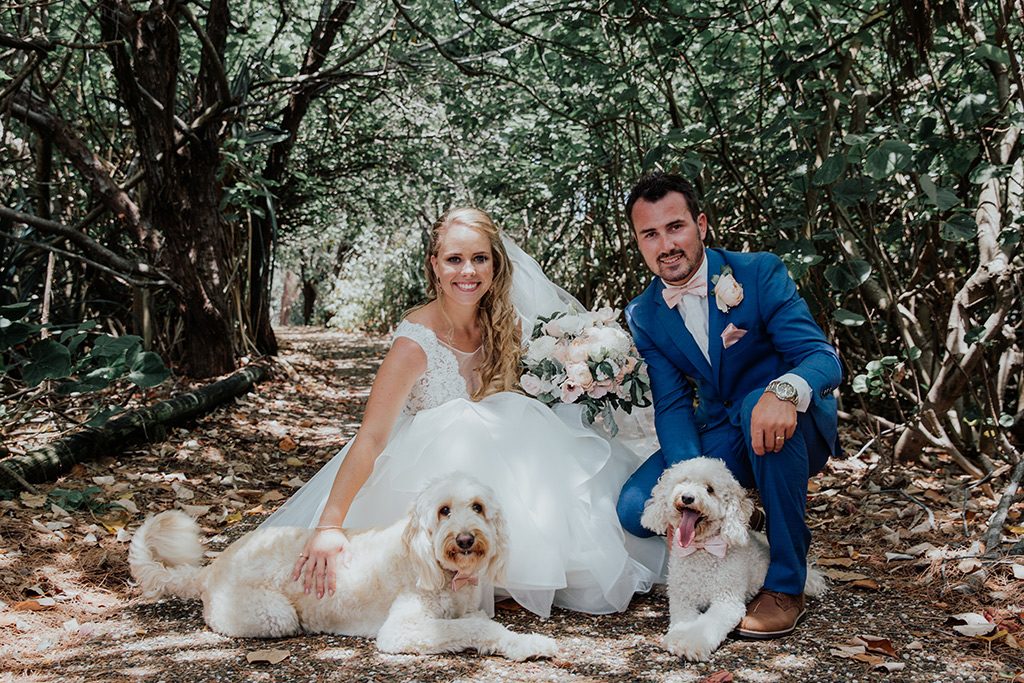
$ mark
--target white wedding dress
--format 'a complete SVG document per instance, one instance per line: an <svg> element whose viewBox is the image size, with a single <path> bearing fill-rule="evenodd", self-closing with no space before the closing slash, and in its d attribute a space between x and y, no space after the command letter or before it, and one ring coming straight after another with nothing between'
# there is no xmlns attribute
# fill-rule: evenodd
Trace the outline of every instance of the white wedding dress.
<svg viewBox="0 0 1024 683"><path fill-rule="evenodd" d="M552 605L599 615L626 609L635 591L647 591L662 573L665 549L663 538L638 539L622 531L614 508L621 486L647 453L636 454L584 423L579 406L559 405L556 411L525 395L506 391L472 402L468 389L475 356L444 345L428 327L403 320L393 336L410 338L423 349L428 362L370 475L353 501L343 526L354 528L385 526L403 517L412 499L428 480L457 470L474 476L495 490L510 532L505 585L484 588L485 609L493 614L493 588L542 617L548 617ZM351 441L262 526L314 526L319 517L341 463L351 445Z"/></svg>

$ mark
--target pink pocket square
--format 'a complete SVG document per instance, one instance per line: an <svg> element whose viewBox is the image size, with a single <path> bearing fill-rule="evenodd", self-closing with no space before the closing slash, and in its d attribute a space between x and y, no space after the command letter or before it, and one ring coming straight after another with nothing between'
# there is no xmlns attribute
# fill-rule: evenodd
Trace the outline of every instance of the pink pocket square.
<svg viewBox="0 0 1024 683"><path fill-rule="evenodd" d="M730 322L723 331L721 335L724 348L728 348L740 340L743 336L747 334L747 330L742 329L737 327Z"/></svg>

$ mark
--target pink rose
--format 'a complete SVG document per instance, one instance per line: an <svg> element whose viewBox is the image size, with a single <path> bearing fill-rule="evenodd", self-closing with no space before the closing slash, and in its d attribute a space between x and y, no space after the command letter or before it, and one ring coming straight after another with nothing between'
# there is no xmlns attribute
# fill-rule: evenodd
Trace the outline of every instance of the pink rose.
<svg viewBox="0 0 1024 683"><path fill-rule="evenodd" d="M521 376L520 383L525 392L533 396L537 396L542 393L543 383L540 378L530 373L526 373Z"/></svg>
<svg viewBox="0 0 1024 683"><path fill-rule="evenodd" d="M552 357L564 366L570 359L570 352L569 345L560 341L554 348L552 353Z"/></svg>
<svg viewBox="0 0 1024 683"><path fill-rule="evenodd" d="M713 291L718 309L724 313L728 312L730 308L738 305L743 300L743 289L731 272L720 275L714 287Z"/></svg>
<svg viewBox="0 0 1024 683"><path fill-rule="evenodd" d="M568 381L567 381L561 385L561 399L563 403L574 403L584 392L583 388Z"/></svg>
<svg viewBox="0 0 1024 683"><path fill-rule="evenodd" d="M588 388L593 383L594 379L588 366L584 363L570 363L564 367L568 382L581 387Z"/></svg>
<svg viewBox="0 0 1024 683"><path fill-rule="evenodd" d="M597 382L587 390L587 394L593 398L599 399L611 392L615 384L610 380L603 380L598 382Z"/></svg>

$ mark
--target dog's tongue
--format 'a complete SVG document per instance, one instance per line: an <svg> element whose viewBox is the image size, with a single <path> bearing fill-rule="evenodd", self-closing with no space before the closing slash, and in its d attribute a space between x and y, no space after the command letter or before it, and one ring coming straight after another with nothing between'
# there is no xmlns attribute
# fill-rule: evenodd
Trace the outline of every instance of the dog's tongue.
<svg viewBox="0 0 1024 683"><path fill-rule="evenodd" d="M699 513L693 510L685 509L681 512L681 519L675 533L675 540L680 547L688 547L693 541L695 534L695 526L700 517Z"/></svg>

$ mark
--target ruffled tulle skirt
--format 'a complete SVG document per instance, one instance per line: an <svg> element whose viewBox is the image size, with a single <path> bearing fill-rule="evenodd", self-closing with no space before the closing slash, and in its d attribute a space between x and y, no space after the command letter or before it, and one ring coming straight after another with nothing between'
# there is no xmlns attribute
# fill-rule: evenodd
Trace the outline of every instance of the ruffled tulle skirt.
<svg viewBox="0 0 1024 683"><path fill-rule="evenodd" d="M353 502L343 525L354 528L385 526L401 518L424 483L447 472L465 472L493 488L505 515L509 536L505 585L493 587L501 596L507 594L529 610L546 617L553 605L598 615L626 609L634 592L648 590L661 574L664 562L664 540L657 537L641 540L621 531L614 508L621 486L640 462L634 453L583 424L578 406L560 406L557 413L535 400L513 393L498 393L477 402L460 399L399 419L369 478ZM338 469L347 452L347 445L263 525L312 526L318 519ZM485 589L486 609L491 612L493 598Z"/></svg>

